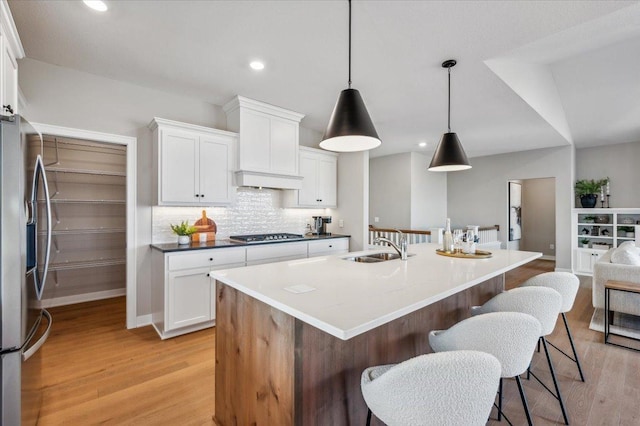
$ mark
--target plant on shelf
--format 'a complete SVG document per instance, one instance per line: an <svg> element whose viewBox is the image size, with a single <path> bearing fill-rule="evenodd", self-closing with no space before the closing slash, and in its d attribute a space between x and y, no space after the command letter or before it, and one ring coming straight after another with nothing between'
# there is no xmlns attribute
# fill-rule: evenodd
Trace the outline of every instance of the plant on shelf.
<svg viewBox="0 0 640 426"><path fill-rule="evenodd" d="M599 180L589 179L577 180L575 184L575 195L579 198L583 208L594 208L597 202L598 193L602 193L603 189L602 189L609 181L609 177Z"/></svg>
<svg viewBox="0 0 640 426"><path fill-rule="evenodd" d="M589 244L589 239L585 238L581 238L583 239L580 239L580 243L581 243L583 248L588 248Z"/></svg>
<svg viewBox="0 0 640 426"><path fill-rule="evenodd" d="M594 222L596 218L595 216L587 215L588 216L584 216L583 221L585 223L594 223Z"/></svg>
<svg viewBox="0 0 640 426"><path fill-rule="evenodd" d="M169 224L173 232L178 235L178 244L189 244L190 236L197 231L197 228L188 224L188 221L183 221L178 225Z"/></svg>
<svg viewBox="0 0 640 426"><path fill-rule="evenodd" d="M624 237L631 238L635 237L635 228L632 226L619 226L618 229L618 237Z"/></svg>

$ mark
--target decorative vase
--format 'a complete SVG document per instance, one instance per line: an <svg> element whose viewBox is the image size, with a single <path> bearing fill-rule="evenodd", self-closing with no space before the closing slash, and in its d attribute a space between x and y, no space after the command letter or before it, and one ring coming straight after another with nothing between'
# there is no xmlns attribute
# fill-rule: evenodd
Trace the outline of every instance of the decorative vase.
<svg viewBox="0 0 640 426"><path fill-rule="evenodd" d="M586 244L582 244L582 247L585 248L589 248L589 244L588 243Z"/></svg>
<svg viewBox="0 0 640 426"><path fill-rule="evenodd" d="M627 231L626 236L629 238L635 238L635 232L628 232Z"/></svg>
<svg viewBox="0 0 640 426"><path fill-rule="evenodd" d="M180 235L182 236L178 236L178 244L181 245L188 245L190 242L190 237L186 235Z"/></svg>
<svg viewBox="0 0 640 426"><path fill-rule="evenodd" d="M597 194L587 194L580 197L580 201L583 208L594 208L597 202Z"/></svg>

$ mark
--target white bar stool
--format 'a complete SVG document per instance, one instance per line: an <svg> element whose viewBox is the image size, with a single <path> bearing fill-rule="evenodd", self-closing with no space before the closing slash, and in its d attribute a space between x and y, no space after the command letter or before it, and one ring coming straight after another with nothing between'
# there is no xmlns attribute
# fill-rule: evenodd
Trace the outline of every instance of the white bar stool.
<svg viewBox="0 0 640 426"><path fill-rule="evenodd" d="M432 349L437 352L457 350L476 350L488 353L494 356L501 362L501 376L499 389L498 410L498 421L502 415L502 378L508 378L515 377L528 423L532 426L532 422L524 390L519 375L525 372L530 364L536 345L541 333L541 323L531 315L517 312L497 312L477 316L461 321L447 330L430 331L429 336L429 342Z"/></svg>
<svg viewBox="0 0 640 426"><path fill-rule="evenodd" d="M569 424L568 416L556 376L551 357L547 345L546 336L552 333L563 303L562 296L557 291L546 287L531 286L517 288L498 294L480 307L473 307L471 311L473 315L495 312L522 312L535 317L540 323L543 328L539 337L543 346L555 388L555 392L548 387L534 374L530 373L537 381L559 401L565 424Z"/></svg>
<svg viewBox="0 0 640 426"><path fill-rule="evenodd" d="M369 408L366 426L370 424L372 412L389 426L398 426L485 425L490 412L500 379L501 364L495 357L486 353L471 351L459 351L445 353L421 355L398 364L369 367L362 373L361 386L363 396Z"/></svg>
<svg viewBox="0 0 640 426"><path fill-rule="evenodd" d="M535 276L522 283L520 287L531 286L536 286L552 288L560 293L563 301L562 306L560 311L570 343L571 348L573 352L573 357L562 350L549 341L548 344L555 348L565 356L576 363L580 376L582 382L586 382L584 376L565 313L572 309L579 287L579 280L577 276L568 272L547 272Z"/></svg>

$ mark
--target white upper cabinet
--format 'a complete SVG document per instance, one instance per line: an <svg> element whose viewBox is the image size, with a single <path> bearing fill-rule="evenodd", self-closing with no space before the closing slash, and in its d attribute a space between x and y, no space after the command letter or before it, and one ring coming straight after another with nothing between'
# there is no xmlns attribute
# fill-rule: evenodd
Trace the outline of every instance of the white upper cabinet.
<svg viewBox="0 0 640 426"><path fill-rule="evenodd" d="M223 107L227 115L228 129L239 133L238 158L236 176L238 186L257 186L288 189L299 189L302 184L302 179L299 174L298 153L299 137L299 124L304 115L243 97L238 96Z"/></svg>
<svg viewBox="0 0 640 426"><path fill-rule="evenodd" d="M323 208L330 208L337 207L337 168L338 154L321 150L305 147L300 147L300 156L299 160L300 168L300 173L303 177L302 189L287 192L285 198L285 203L288 207Z"/></svg>
<svg viewBox="0 0 640 426"><path fill-rule="evenodd" d="M149 126L153 133L154 169L154 197L156 205L174 205L178 206L201 205L224 205L232 202L233 190L233 180L232 176L234 156L234 149L237 138L236 134L218 130L155 118Z"/></svg>
<svg viewBox="0 0 640 426"><path fill-rule="evenodd" d="M0 48L1 52L0 59L0 93L1 109L0 114L7 115L15 114L19 113L18 102L18 65L17 60L25 56L15 25L6 1L0 2Z"/></svg>

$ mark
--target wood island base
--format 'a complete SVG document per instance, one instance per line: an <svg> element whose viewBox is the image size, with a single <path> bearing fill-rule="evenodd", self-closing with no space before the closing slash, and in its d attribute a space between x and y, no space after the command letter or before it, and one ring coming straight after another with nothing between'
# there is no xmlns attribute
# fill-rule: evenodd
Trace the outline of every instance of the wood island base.
<svg viewBox="0 0 640 426"><path fill-rule="evenodd" d="M493 278L348 340L339 339L235 289L219 281L216 282L216 310L215 423L221 426L240 425L357 425L366 423L367 408L360 390L361 371L370 366L401 362L414 356L431 352L428 342L428 331L435 329L445 329L469 316L469 306L482 304L504 289L504 274Z"/></svg>

